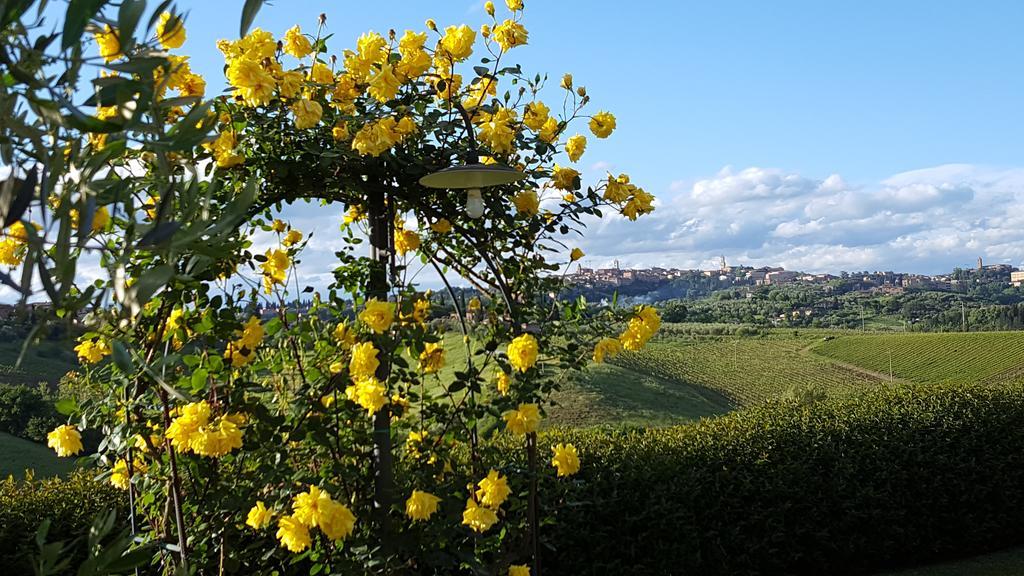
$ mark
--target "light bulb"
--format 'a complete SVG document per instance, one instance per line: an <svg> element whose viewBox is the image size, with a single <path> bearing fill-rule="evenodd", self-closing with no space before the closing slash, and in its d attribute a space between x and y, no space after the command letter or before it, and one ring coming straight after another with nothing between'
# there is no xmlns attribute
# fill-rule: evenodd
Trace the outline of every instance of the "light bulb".
<svg viewBox="0 0 1024 576"><path fill-rule="evenodd" d="M484 212L484 207L480 188L472 188L467 190L466 206L465 204L466 214L472 219L476 219L481 217Z"/></svg>

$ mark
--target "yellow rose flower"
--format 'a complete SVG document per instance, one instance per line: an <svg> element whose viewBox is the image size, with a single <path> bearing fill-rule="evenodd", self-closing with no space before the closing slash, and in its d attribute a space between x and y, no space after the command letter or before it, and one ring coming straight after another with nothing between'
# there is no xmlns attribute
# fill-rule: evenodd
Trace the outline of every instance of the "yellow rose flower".
<svg viewBox="0 0 1024 576"><path fill-rule="evenodd" d="M482 113L480 117L482 121L478 126L478 139L483 142L495 153L506 154L513 153L517 119L515 111L508 108L500 107L492 114ZM476 85L485 85L488 81L484 81ZM476 99L474 103L479 104L481 99Z"/></svg>
<svg viewBox="0 0 1024 576"><path fill-rule="evenodd" d="M525 190L516 194L512 200L516 208L518 213L528 216L532 216L539 213L539 199L535 190Z"/></svg>
<svg viewBox="0 0 1024 576"><path fill-rule="evenodd" d="M466 25L459 26L450 26L445 29L445 32L439 44L439 51L447 55L453 62L460 62L467 59L472 53L472 49L476 36L476 32L470 27Z"/></svg>
<svg viewBox="0 0 1024 576"><path fill-rule="evenodd" d="M520 372L525 372L537 363L538 355L538 344L536 339L530 334L523 334L512 340L508 346L507 353L511 366Z"/></svg>
<svg viewBox="0 0 1024 576"><path fill-rule="evenodd" d="M616 127L616 119L610 112L601 111L592 116L589 125L591 131L597 138L607 138L613 131Z"/></svg>
<svg viewBox="0 0 1024 576"><path fill-rule="evenodd" d="M523 0L506 0L506 4L507 8L513 12L523 10L524 7Z"/></svg>
<svg viewBox="0 0 1024 576"><path fill-rule="evenodd" d="M507 19L493 28L492 33L494 39L499 45L503 51L507 51L517 46L528 44L528 31L519 23L511 19Z"/></svg>
<svg viewBox="0 0 1024 576"><path fill-rule="evenodd" d="M534 101L526 105L523 121L526 126L532 130L536 131L540 130L549 119L550 111L548 107L541 101Z"/></svg>
<svg viewBox="0 0 1024 576"><path fill-rule="evenodd" d="M246 524L252 528L258 530L264 528L271 522L273 515L272 511L266 508L263 501L257 501L247 514Z"/></svg>
<svg viewBox="0 0 1024 576"><path fill-rule="evenodd" d="M506 411L503 415L508 430L517 435L523 435L537 431L541 418L539 412L539 408L537 404L529 403L531 404L520 404L516 410L512 410Z"/></svg>
<svg viewBox="0 0 1024 576"><path fill-rule="evenodd" d="M168 49L173 49L180 48L184 43L186 39L186 33L183 21L179 16L173 15L169 12L163 12L160 17L156 29L157 38L163 48Z"/></svg>
<svg viewBox="0 0 1024 576"><path fill-rule="evenodd" d="M393 67L389 64L385 63L375 75L370 79L368 91L369 95L382 103L384 103L394 98L397 94L401 84L400 80L394 73Z"/></svg>
<svg viewBox="0 0 1024 576"><path fill-rule="evenodd" d="M379 334L384 332L390 327L394 320L395 310L395 304L391 302L381 301L375 298L367 301L363 310L358 316L359 320L365 324L375 333Z"/></svg>
<svg viewBox="0 0 1024 576"><path fill-rule="evenodd" d="M478 488L475 493L477 501L484 506L497 510L507 498L511 491L508 485L506 477L500 474L495 470L491 470L486 477L481 480L477 483Z"/></svg>
<svg viewBox="0 0 1024 576"><path fill-rule="evenodd" d="M575 162L579 160L585 150L587 142L586 137L582 135L577 134L567 139L565 150L569 157L570 161Z"/></svg>
<svg viewBox="0 0 1024 576"><path fill-rule="evenodd" d="M47 446L53 449L59 457L65 457L72 456L82 451L83 447L80 433L74 425L62 425L47 434Z"/></svg>
<svg viewBox="0 0 1024 576"><path fill-rule="evenodd" d="M293 516L285 516L279 519L278 524L279 528L276 535L282 545L290 551L295 553L303 551L310 546L311 540L308 527Z"/></svg>
<svg viewBox="0 0 1024 576"><path fill-rule="evenodd" d="M497 372L496 386L501 396L507 396L509 392L511 384L511 376L507 373L499 369Z"/></svg>
<svg viewBox="0 0 1024 576"><path fill-rule="evenodd" d="M312 52L312 46L307 36L302 33L299 25L296 25L286 31L283 40L283 48L284 52L300 59L304 58Z"/></svg>
<svg viewBox="0 0 1024 576"><path fill-rule="evenodd" d="M574 262L579 260L585 256L584 252L580 248L576 247L571 250L570 257L570 261Z"/></svg>
<svg viewBox="0 0 1024 576"><path fill-rule="evenodd" d="M367 410L369 416L371 416L381 409L388 401L385 388L381 384L376 378L371 377L351 385L346 388L346 396L355 403Z"/></svg>
<svg viewBox="0 0 1024 576"><path fill-rule="evenodd" d="M561 167L556 164L552 176L552 183L554 187L562 190L571 191L579 187L578 185L580 174L577 170L569 167Z"/></svg>
<svg viewBox="0 0 1024 576"><path fill-rule="evenodd" d="M563 88L567 90L571 90L573 85L573 78L572 74L567 73L563 75L560 85Z"/></svg>
<svg viewBox="0 0 1024 576"><path fill-rule="evenodd" d="M372 342L363 342L353 346L349 369L350 376L357 381L373 378L379 365L379 360L376 358L379 352L374 346Z"/></svg>
<svg viewBox="0 0 1024 576"><path fill-rule="evenodd" d="M103 30L94 32L94 38L98 46L101 57L107 62L115 60L121 56L121 46L117 31L113 30L109 25L104 25Z"/></svg>
<svg viewBox="0 0 1024 576"><path fill-rule="evenodd" d="M601 339L595 346L593 357L593 361L597 363L603 363L606 358L615 356L621 351L622 347L620 341L613 338L606 337Z"/></svg>
<svg viewBox="0 0 1024 576"><path fill-rule="evenodd" d="M107 343L101 339L90 339L80 342L74 349L78 356L79 360L85 363L90 364L98 362L111 353L111 349Z"/></svg>
<svg viewBox="0 0 1024 576"><path fill-rule="evenodd" d="M235 152L237 145L237 139L233 132L226 131L220 133L217 139L212 144L204 145L211 151L219 168L230 168L244 162L244 156Z"/></svg>
<svg viewBox="0 0 1024 576"><path fill-rule="evenodd" d="M274 285L283 285L286 283L288 271L291 265L291 259L286 251L278 249L268 249L265 254L266 260L260 264L263 274L264 287L267 293L271 293Z"/></svg>
<svg viewBox="0 0 1024 576"><path fill-rule="evenodd" d="M406 502L406 513L408 517L414 521L426 521L437 511L440 498L430 493L418 490L414 490Z"/></svg>
<svg viewBox="0 0 1024 576"><path fill-rule="evenodd" d="M288 233L282 241L282 244L287 247L293 246L298 243L302 240L303 236L302 232L292 229Z"/></svg>
<svg viewBox="0 0 1024 576"><path fill-rule="evenodd" d="M445 360L445 351L442 343L426 343L423 351L419 356L419 366L422 371L427 374L436 373L444 366Z"/></svg>
<svg viewBox="0 0 1024 576"><path fill-rule="evenodd" d="M561 477L573 475L579 471L580 467L580 462L577 450L573 444L562 444L560 443L552 447L553 455L551 462L557 469L557 476Z"/></svg>
<svg viewBox="0 0 1024 576"><path fill-rule="evenodd" d="M509 565L508 576L531 576L530 567L525 565Z"/></svg>
<svg viewBox="0 0 1024 576"><path fill-rule="evenodd" d="M353 532L356 517L347 506L331 499L323 505L322 516L320 522L320 529L328 539L333 541L342 540L348 537Z"/></svg>
<svg viewBox="0 0 1024 576"><path fill-rule="evenodd" d="M538 133L538 137L543 141L552 144L556 141L560 132L560 124L554 117L548 117L543 124Z"/></svg>
<svg viewBox="0 0 1024 576"><path fill-rule="evenodd" d="M348 139L350 135L347 125L342 123L335 125L332 129L332 138L336 141L342 141Z"/></svg>
<svg viewBox="0 0 1024 576"><path fill-rule="evenodd" d="M311 128L317 125L321 119L323 110L321 105L314 101L304 98L295 102L291 107L291 111L294 117L294 123L296 128L301 130Z"/></svg>
<svg viewBox="0 0 1024 576"><path fill-rule="evenodd" d="M283 233L287 228L287 224L279 219L275 219L271 225L271 230L277 233Z"/></svg>
<svg viewBox="0 0 1024 576"><path fill-rule="evenodd" d="M408 252L417 250L421 244L420 236L415 232L409 230L397 229L394 234L394 244L396 252L400 255L404 255Z"/></svg>
<svg viewBox="0 0 1024 576"><path fill-rule="evenodd" d="M489 508L479 506L476 501L470 498L463 513L463 524L468 526L473 530L479 533L485 532L498 521L496 513Z"/></svg>

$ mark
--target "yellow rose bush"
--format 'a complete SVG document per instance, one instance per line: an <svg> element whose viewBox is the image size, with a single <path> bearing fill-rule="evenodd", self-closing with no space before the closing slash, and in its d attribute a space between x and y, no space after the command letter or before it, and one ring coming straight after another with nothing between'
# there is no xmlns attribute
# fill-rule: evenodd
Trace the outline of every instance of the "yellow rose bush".
<svg viewBox="0 0 1024 576"><path fill-rule="evenodd" d="M564 271L584 253L573 246L586 225L604 216L636 219L654 210L654 198L624 175L591 177L578 166L591 136L612 137L617 121L609 111L590 111L590 95L567 74L557 86L509 61L531 43L522 1L486 9L490 22L471 25L426 23L423 30L367 32L346 42L330 34L327 20L296 23L279 37L258 27L219 41L227 95L204 101L205 80L191 72L185 52L198 50L173 6L138 33L111 28L113 23L133 22L129 2L97 12L89 22L100 69L90 113L68 114L52 170L39 185L56 199L29 203L48 225L37 230L26 211L8 231L0 263L54 270L43 283L62 315L89 308L78 348L84 378L106 394L65 409L70 421L49 438L57 453L69 457L81 450L78 429L99 429L106 438L94 460L105 475L132 498L141 539L174 543L177 551L161 558L200 573L520 573L538 560L544 515L538 477L564 482L587 464L587 454L569 444L537 449L546 409L568 372L647 343L661 324L653 309L622 310L562 298ZM300 263L311 232L291 227L282 206L312 200L343 219L329 285L317 292ZM481 190L481 215L470 214L466 191L425 188L419 179L442 169L477 161L514 167L526 177L520 182ZM96 253L108 277L80 286L63 253ZM475 295L467 301L453 286L469 284ZM421 284L432 278L440 290L428 293Z"/></svg>

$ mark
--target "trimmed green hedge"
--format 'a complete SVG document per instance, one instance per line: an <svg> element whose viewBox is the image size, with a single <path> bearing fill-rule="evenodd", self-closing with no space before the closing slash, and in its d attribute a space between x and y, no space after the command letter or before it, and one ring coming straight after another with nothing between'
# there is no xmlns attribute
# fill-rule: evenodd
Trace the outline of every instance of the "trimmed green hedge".
<svg viewBox="0 0 1024 576"><path fill-rule="evenodd" d="M10 574L21 574L16 569L31 573L25 557L26 552L35 552L33 540L37 529L43 520L49 518L52 522L48 537L48 541L67 540L86 534L96 515L102 512L116 510L119 518L125 518L126 493L108 484L95 481L91 472L86 470L78 470L65 478L57 477L42 479L27 478L21 481L11 478L0 481L0 566L11 569Z"/></svg>
<svg viewBox="0 0 1024 576"><path fill-rule="evenodd" d="M554 481L544 488L546 511L557 520L543 532L545 574L700 574L861 574L881 566L913 563L950 554L966 554L1024 541L1024 388L944 387L889 388L848 400L804 405L777 403L690 425L652 430L565 430L546 434L543 444L571 441L580 449L584 469L571 480Z"/></svg>

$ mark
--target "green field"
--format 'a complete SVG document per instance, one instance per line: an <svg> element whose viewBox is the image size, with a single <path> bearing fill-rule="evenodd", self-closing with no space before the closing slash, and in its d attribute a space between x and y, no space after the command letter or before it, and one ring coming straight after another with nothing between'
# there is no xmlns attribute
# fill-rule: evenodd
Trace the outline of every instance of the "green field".
<svg viewBox="0 0 1024 576"><path fill-rule="evenodd" d="M21 478L26 469L32 469L36 477L45 477L64 474L72 470L75 466L76 458L58 458L52 450L43 445L0 432L0 478L5 478L10 475Z"/></svg>
<svg viewBox="0 0 1024 576"><path fill-rule="evenodd" d="M1024 374L1024 332L991 332L987 333L930 333L843 335L814 347L815 353L828 358L888 374L891 366L893 377L920 383L933 383L940 384L956 382L968 383L1005 381Z"/></svg>

